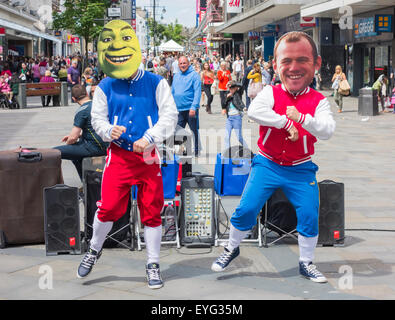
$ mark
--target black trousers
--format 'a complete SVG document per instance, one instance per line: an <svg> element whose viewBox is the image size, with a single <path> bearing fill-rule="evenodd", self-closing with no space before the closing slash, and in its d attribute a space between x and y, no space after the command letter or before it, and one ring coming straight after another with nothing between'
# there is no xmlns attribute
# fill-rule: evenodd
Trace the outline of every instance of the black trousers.
<svg viewBox="0 0 395 320"><path fill-rule="evenodd" d="M42 104L43 108L45 106L49 106L50 102L51 102L52 96L41 96ZM45 103L46 98L45 100L46 97L47 99L47 103Z"/></svg>

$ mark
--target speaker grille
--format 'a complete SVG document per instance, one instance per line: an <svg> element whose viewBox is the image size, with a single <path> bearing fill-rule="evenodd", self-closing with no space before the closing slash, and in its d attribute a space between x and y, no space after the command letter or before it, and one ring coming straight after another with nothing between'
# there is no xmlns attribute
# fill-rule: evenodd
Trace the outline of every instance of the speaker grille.
<svg viewBox="0 0 395 320"><path fill-rule="evenodd" d="M325 245L344 244L344 184L328 180L319 183L320 197L319 226L319 235L318 244Z"/></svg>
<svg viewBox="0 0 395 320"><path fill-rule="evenodd" d="M46 247L47 255L53 255L63 253L79 254L81 253L79 213L78 194L78 188L69 187L67 186L59 185L53 187L44 189L44 202L45 234Z"/></svg>

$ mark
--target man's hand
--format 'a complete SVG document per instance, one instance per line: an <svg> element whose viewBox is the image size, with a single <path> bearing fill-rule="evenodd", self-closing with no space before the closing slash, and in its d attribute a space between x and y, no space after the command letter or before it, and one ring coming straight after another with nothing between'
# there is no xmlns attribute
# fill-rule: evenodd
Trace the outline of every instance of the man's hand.
<svg viewBox="0 0 395 320"><path fill-rule="evenodd" d="M63 137L61 141L63 142L67 142L67 141L69 138L69 136L67 135Z"/></svg>
<svg viewBox="0 0 395 320"><path fill-rule="evenodd" d="M143 153L146 148L148 147L149 143L146 139L142 138L135 142L134 141L133 148L133 152L139 153Z"/></svg>
<svg viewBox="0 0 395 320"><path fill-rule="evenodd" d="M111 132L111 139L115 140L119 139L122 134L126 132L126 128L123 126L114 126Z"/></svg>
<svg viewBox="0 0 395 320"><path fill-rule="evenodd" d="M299 121L300 115L299 111L293 106L288 106L287 108L286 115L289 119L297 122Z"/></svg>
<svg viewBox="0 0 395 320"><path fill-rule="evenodd" d="M289 131L289 139L293 142L297 141L299 137L298 132L298 130L293 126L289 129L288 133Z"/></svg>
<svg viewBox="0 0 395 320"><path fill-rule="evenodd" d="M196 115L196 111L191 109L189 112L189 116L191 117L195 117Z"/></svg>

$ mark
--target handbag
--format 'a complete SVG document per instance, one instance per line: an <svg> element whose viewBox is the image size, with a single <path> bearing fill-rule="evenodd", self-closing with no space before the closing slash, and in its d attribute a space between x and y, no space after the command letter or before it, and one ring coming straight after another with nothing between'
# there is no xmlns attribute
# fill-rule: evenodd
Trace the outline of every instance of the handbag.
<svg viewBox="0 0 395 320"><path fill-rule="evenodd" d="M254 99L257 95L263 88L263 86L262 82L255 82L251 81L248 87L248 96L249 98Z"/></svg>
<svg viewBox="0 0 395 320"><path fill-rule="evenodd" d="M350 86L347 80L342 80L341 82L340 80L338 91L341 95L346 96L350 94L351 87Z"/></svg>

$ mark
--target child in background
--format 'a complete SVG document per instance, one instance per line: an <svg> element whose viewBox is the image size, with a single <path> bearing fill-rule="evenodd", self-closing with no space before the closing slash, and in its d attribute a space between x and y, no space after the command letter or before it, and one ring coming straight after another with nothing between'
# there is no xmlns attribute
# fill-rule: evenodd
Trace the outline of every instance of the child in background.
<svg viewBox="0 0 395 320"><path fill-rule="evenodd" d="M243 110L245 106L242 100L242 95L243 91L241 89L242 85L234 81L230 81L228 84L229 91L230 91L226 98L225 106L222 110L222 114L227 115L226 130L227 132L225 138L225 149L230 148L230 141L232 130L234 128L239 141L242 146L248 149L248 145L244 140L242 136L242 122Z"/></svg>

